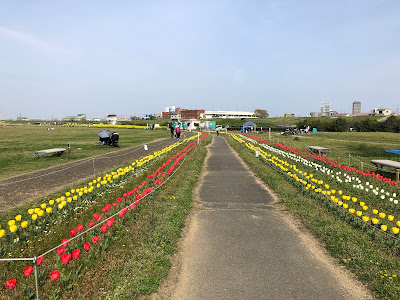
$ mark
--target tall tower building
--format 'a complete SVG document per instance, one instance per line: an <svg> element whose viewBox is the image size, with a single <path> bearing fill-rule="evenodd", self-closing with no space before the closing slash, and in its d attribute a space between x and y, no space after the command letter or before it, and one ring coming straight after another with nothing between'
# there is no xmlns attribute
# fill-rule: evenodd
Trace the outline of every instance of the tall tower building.
<svg viewBox="0 0 400 300"><path fill-rule="evenodd" d="M361 113L361 102L359 101L354 101L353 104L352 108L352 112L353 116L355 114Z"/></svg>
<svg viewBox="0 0 400 300"><path fill-rule="evenodd" d="M324 117L329 117L330 105L330 103L321 102L321 116Z"/></svg>

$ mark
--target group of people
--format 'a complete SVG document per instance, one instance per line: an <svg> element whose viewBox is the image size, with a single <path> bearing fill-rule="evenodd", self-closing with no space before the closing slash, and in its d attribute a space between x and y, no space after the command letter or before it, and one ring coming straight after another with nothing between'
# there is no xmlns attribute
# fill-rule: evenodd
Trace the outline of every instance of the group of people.
<svg viewBox="0 0 400 300"><path fill-rule="evenodd" d="M181 133L181 128L178 126L174 129L172 125L170 128L171 136L171 138L177 137L175 138L178 139L179 141Z"/></svg>

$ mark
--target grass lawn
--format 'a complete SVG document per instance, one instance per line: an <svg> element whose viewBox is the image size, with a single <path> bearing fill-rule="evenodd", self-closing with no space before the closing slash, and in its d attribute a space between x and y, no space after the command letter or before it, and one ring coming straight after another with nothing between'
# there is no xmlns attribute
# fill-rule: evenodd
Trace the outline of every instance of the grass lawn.
<svg viewBox="0 0 400 300"><path fill-rule="evenodd" d="M107 146L99 146L94 144L100 140L97 134L101 129L95 128L81 128L57 127L53 130L47 130L47 126L28 126L20 125L15 127L11 126L4 126L0 127L0 134L2 137L2 142L0 148L0 178L4 178L73 161L115 151L170 136L169 131L163 130L118 129L120 137L119 143L120 148L111 148ZM49 156L37 158L33 153L35 151L53 148L67 148L68 142L71 142L71 153L58 156ZM116 130L110 129L111 133Z"/></svg>

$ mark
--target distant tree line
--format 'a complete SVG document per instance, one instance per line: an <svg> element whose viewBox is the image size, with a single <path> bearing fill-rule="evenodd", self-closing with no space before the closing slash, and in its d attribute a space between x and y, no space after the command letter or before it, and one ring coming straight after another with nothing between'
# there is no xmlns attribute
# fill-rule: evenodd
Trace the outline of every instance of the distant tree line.
<svg viewBox="0 0 400 300"><path fill-rule="evenodd" d="M366 132L393 132L400 133L400 118L393 116L389 116L386 120L379 122L378 119L370 118L349 118L351 119L343 118L327 118L309 119L305 119L301 121L297 124L298 128L303 128L310 125L310 128L317 128L318 131L339 132L344 132L352 130Z"/></svg>

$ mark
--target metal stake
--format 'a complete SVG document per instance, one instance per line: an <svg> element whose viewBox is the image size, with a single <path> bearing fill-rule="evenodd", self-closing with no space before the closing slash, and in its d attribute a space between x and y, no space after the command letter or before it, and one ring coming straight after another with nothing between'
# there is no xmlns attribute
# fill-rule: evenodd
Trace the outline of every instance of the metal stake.
<svg viewBox="0 0 400 300"><path fill-rule="evenodd" d="M154 194L153 196L154 190L152 190L152 231L154 236L154 233L155 227L154 222Z"/></svg>
<svg viewBox="0 0 400 300"><path fill-rule="evenodd" d="M39 300L39 295L38 284L37 267L37 258L35 254L33 257L34 268L35 282L36 295L36 299Z"/></svg>

